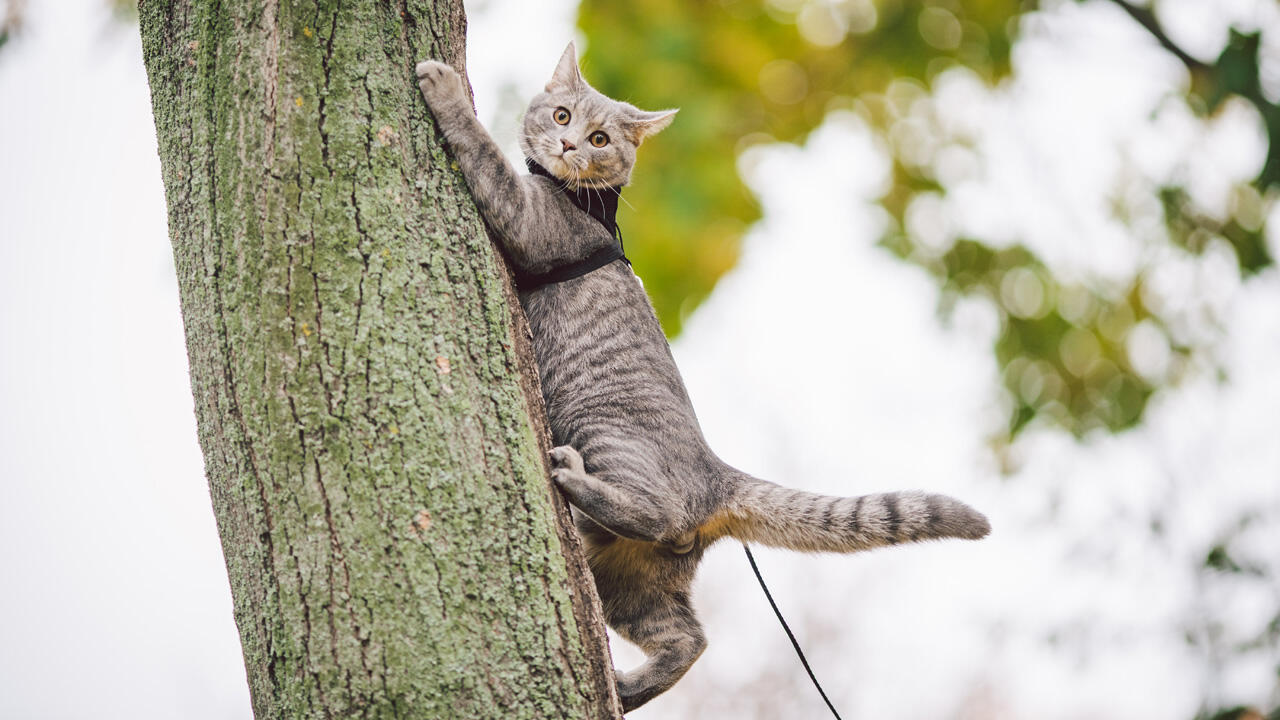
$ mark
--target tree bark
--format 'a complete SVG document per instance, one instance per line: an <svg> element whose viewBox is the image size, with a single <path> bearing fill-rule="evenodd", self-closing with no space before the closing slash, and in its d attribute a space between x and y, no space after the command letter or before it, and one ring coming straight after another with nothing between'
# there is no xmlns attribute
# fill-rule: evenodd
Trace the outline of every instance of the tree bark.
<svg viewBox="0 0 1280 720"><path fill-rule="evenodd" d="M418 59L438 58L463 71L465 22L460 0L366 0L298 2L271 0L143 0L139 8L178 276L200 440L228 570L255 714L259 717L618 718L620 713L596 592L563 501L547 482L545 418L524 324L507 273L418 93L412 67Z"/></svg>

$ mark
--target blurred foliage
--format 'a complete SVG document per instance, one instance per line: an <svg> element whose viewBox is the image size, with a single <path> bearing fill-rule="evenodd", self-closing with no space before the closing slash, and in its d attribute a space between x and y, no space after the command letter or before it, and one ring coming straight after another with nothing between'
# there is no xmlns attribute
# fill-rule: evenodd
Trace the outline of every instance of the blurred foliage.
<svg viewBox="0 0 1280 720"><path fill-rule="evenodd" d="M585 75L598 90L648 109L681 107L676 122L644 150L619 219L629 241L626 251L640 270L668 335L679 334L684 317L709 294L718 279L737 262L740 239L747 225L759 217L759 208L737 173L736 156L747 145L777 141L798 142L819 125L831 109L852 107L854 97L883 91L894 78L926 79L959 62L991 80L1007 72L1010 43L1008 19L1016 5L990 0L947 6L913 0L874 3L868 0L839 3L792 1L723 0L719 2L655 0L622 3L583 0L578 21L591 41L583 61Z"/></svg>
<svg viewBox="0 0 1280 720"><path fill-rule="evenodd" d="M947 69L963 66L993 87L1010 72L1010 54L1022 15L1039 9L1036 2L1003 0L634 0L624 3L582 0L578 22L590 40L583 71L598 90L648 109L681 107L676 122L644 150L619 218L628 238L627 251L643 278L668 335L678 335L683 320L736 261L742 233L761 212L738 175L736 161L743 149L760 142L801 142L832 110L857 108L892 154L892 182L881 202L895 221L881 243L899 257L930 270L943 288L943 311L961 297L984 296L999 310L1000 326L995 352L1011 402L1005 443L1037 418L1081 436L1096 429L1119 431L1138 423L1154 390L1179 378L1198 348L1196 339L1176 330L1177 320L1162 315L1143 270L1127 283L1065 281L1024 245L1008 247L979 238L958 238L941 254L911 232L906 216L915 201L949 192L933 166L942 149L970 145L971 138L949 137L928 101L931 82ZM1224 242L1234 250L1242 275L1272 266L1263 223L1280 187L1280 109L1265 98L1259 77L1259 35L1234 32L1215 63L1199 62L1168 40L1153 10L1110 0L1188 68L1187 104L1202 115L1216 112L1230 96L1242 98L1258 109L1272 148L1257 179L1236 191L1230 217L1218 218L1196 207L1185 187L1149 187L1163 213L1169 245L1191 256Z"/></svg>
<svg viewBox="0 0 1280 720"><path fill-rule="evenodd" d="M1123 428L1137 421L1157 384L1132 365L1126 345L1137 322L1163 334L1162 327L1143 302L1142 277L1112 295L1104 295L1081 285L1062 284L1030 251L1020 245L996 250L976 240L961 238L939 258L914 258L941 280L945 307L961 296L982 295L1004 309L1001 332L994 350L1013 403L1009 429L1014 435L1035 417L1045 417L1081 432L1098 427ZM906 256L911 251L904 235L896 235L890 248ZM1189 349L1175 346L1174 352L1185 357Z"/></svg>
<svg viewBox="0 0 1280 720"><path fill-rule="evenodd" d="M104 0L116 17L121 20L132 21L136 21L138 16L138 11L137 0Z"/></svg>
<svg viewBox="0 0 1280 720"><path fill-rule="evenodd" d="M0 48L4 47L21 29L25 11L25 0L0 0Z"/></svg>

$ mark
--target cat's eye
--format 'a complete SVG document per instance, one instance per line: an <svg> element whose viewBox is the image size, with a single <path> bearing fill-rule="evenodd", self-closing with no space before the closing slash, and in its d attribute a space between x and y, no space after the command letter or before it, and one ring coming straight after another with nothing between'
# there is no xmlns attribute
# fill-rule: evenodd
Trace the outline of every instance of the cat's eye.
<svg viewBox="0 0 1280 720"><path fill-rule="evenodd" d="M589 136L589 141L594 147L601 148L607 145L609 141L608 136L603 132L598 131Z"/></svg>
<svg viewBox="0 0 1280 720"><path fill-rule="evenodd" d="M553 118L555 122L561 125L565 125L569 122L571 115L567 109L560 107L555 110L553 114Z"/></svg>

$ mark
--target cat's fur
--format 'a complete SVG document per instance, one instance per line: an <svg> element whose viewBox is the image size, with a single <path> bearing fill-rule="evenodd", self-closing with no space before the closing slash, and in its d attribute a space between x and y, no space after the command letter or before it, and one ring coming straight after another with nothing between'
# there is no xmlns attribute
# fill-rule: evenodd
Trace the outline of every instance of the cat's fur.
<svg viewBox="0 0 1280 720"><path fill-rule="evenodd" d="M644 650L649 659L636 670L618 673L618 689L626 711L638 707L671 687L700 655L707 643L688 597L696 567L706 548L723 537L804 551L850 552L902 542L946 537L981 538L990 530L985 516L949 497L909 491L842 499L789 489L747 475L723 463L707 446L661 329L645 293L626 262L613 262L581 277L520 292L529 321L551 430L555 440L553 478L572 503L609 626ZM417 65L420 87L485 219L496 230L509 259L523 272L539 273L583 258L615 241L604 227L573 204L550 178L517 174L476 118L458 73L443 63L428 61ZM639 143L669 124L675 111L645 112L597 93L581 77L571 43L543 92L533 99L524 118L521 146L529 156L570 187L606 188L627 183ZM606 147L594 148L587 138L598 129L610 137ZM571 112L567 125L553 119L557 107Z"/></svg>

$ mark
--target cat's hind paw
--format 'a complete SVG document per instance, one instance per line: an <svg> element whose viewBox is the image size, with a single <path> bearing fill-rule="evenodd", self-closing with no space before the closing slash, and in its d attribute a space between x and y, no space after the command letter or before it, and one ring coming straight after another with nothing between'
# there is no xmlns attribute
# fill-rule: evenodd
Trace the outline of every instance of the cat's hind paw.
<svg viewBox="0 0 1280 720"><path fill-rule="evenodd" d="M580 454L571 446L566 445L553 448L549 453L552 463L559 469L565 469L575 473L585 473L584 463Z"/></svg>

